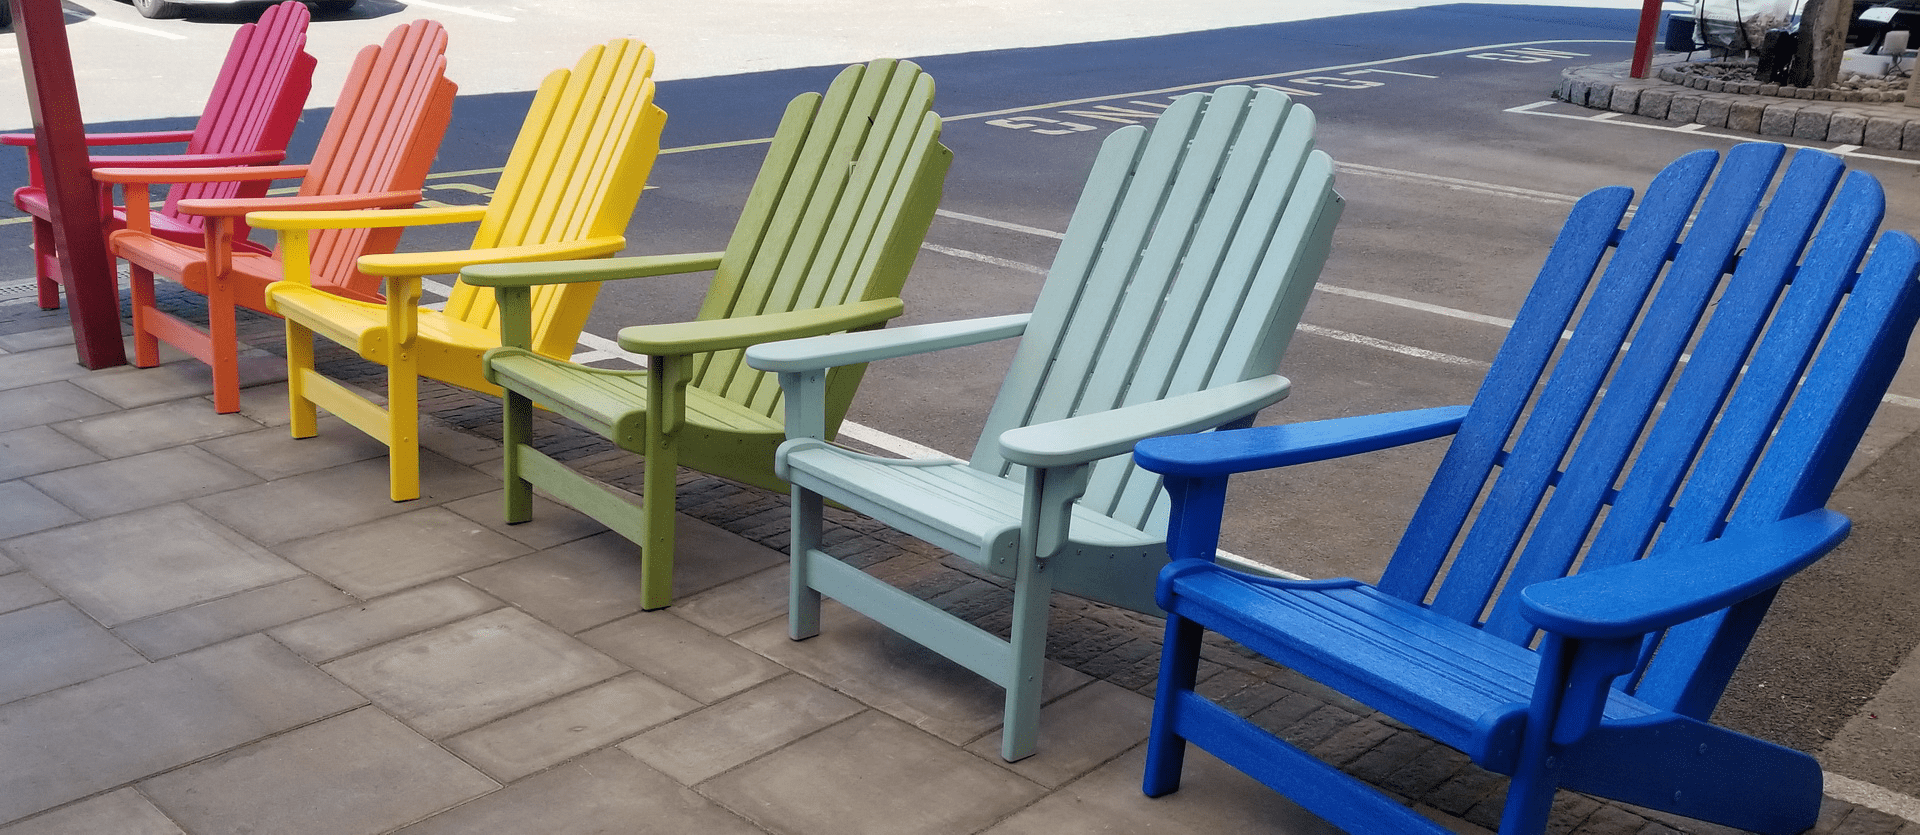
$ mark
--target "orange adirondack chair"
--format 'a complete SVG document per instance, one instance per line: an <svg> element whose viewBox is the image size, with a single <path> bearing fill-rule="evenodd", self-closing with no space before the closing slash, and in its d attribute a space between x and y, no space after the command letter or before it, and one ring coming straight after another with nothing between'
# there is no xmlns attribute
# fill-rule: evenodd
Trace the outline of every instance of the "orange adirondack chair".
<svg viewBox="0 0 1920 835"><path fill-rule="evenodd" d="M238 28L198 123L193 130L87 134L88 146L132 146L186 142L184 153L94 157L94 167L189 167L254 165L280 162L310 91L315 59L304 50L310 12L304 4L292 0L270 7L257 21ZM62 270L55 245L45 184L32 150L36 138L31 134L0 135L0 144L26 147L29 154L29 183L13 192L14 205L32 217L39 305L44 309L59 307ZM170 240L192 242L202 239L204 223L200 217L180 213L177 206L182 200L263 197L269 184L266 180L175 183L150 221L153 234ZM114 207L102 217L110 231L124 226L125 208ZM265 249L246 242L247 226L235 226L236 246Z"/></svg>
<svg viewBox="0 0 1920 835"><path fill-rule="evenodd" d="M447 34L437 22L420 20L395 28L383 45L366 47L359 54L310 165L214 169L100 169L95 178L126 187L127 227L110 235L109 247L130 265L136 366L151 367L158 363L158 342L163 340L212 366L216 411L226 413L240 409L235 306L268 313L264 288L282 278L282 253L242 249L236 231L247 212L272 209L321 210L407 207L419 201L422 184L450 119L456 85L445 77ZM146 207L149 182L265 181L296 177L303 179L296 197L185 200L179 211L207 220L201 241L180 244L155 233ZM392 253L401 234L398 228L326 230L315 234L308 254L314 285L343 296L378 302L381 278L360 272L355 263L361 255ZM205 330L159 310L154 303L154 275L166 277L208 297L208 326Z"/></svg>

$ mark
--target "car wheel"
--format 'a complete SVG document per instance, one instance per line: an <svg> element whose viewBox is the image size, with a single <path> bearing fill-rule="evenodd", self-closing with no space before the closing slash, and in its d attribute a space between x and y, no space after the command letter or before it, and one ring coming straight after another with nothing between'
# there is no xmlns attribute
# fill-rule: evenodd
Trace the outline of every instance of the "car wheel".
<svg viewBox="0 0 1920 835"><path fill-rule="evenodd" d="M143 17L149 19L157 19L176 18L181 16L183 9L180 5L164 0L132 0L132 4Z"/></svg>
<svg viewBox="0 0 1920 835"><path fill-rule="evenodd" d="M0 0L0 27L11 27L11 5L5 0Z"/></svg>
<svg viewBox="0 0 1920 835"><path fill-rule="evenodd" d="M355 4L356 0L314 0L313 4L317 11L330 14L343 13L352 9Z"/></svg>

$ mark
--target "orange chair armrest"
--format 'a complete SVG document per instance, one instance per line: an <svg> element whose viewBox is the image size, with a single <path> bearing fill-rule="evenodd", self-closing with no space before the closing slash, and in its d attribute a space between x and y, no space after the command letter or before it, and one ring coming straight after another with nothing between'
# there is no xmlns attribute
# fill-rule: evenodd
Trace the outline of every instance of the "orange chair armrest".
<svg viewBox="0 0 1920 835"><path fill-rule="evenodd" d="M332 211L393 208L409 206L418 201L420 194L416 190L342 195L211 199L192 199L180 201L177 208L184 214L204 216L226 216L233 217L267 211Z"/></svg>
<svg viewBox="0 0 1920 835"><path fill-rule="evenodd" d="M101 182L131 184L244 181L300 178L307 173L308 167L304 165L203 168L97 168L93 173L95 179Z"/></svg>

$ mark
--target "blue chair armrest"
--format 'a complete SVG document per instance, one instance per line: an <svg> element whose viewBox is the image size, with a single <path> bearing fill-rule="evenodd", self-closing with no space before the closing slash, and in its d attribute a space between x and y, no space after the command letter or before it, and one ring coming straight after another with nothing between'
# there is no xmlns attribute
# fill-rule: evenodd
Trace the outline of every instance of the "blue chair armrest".
<svg viewBox="0 0 1920 835"><path fill-rule="evenodd" d="M1025 466L1045 468L1083 464L1125 453L1145 438L1210 429L1251 414L1286 397L1291 382L1278 374L1266 376L1156 401L1010 430L1000 435L1000 449L1008 461Z"/></svg>
<svg viewBox="0 0 1920 835"><path fill-rule="evenodd" d="M1329 459L1437 438L1456 432L1467 411L1466 406L1451 406L1200 434L1158 438L1142 441L1135 449L1135 461L1146 469L1165 475L1191 477L1221 476Z"/></svg>
<svg viewBox="0 0 1920 835"><path fill-rule="evenodd" d="M1818 509L1769 524L1732 531L1715 540L1691 547L1528 586L1520 591L1522 616L1548 632L1581 639L1613 639L1640 635L1674 626L1768 591L1836 547L1847 535L1851 523L1844 515L1825 509Z"/></svg>

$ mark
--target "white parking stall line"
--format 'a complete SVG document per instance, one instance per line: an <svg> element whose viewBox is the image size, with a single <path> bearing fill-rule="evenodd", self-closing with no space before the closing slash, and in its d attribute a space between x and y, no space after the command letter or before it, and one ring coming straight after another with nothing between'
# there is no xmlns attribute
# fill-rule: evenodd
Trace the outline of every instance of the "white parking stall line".
<svg viewBox="0 0 1920 835"><path fill-rule="evenodd" d="M1059 240L1065 238L1063 233L1010 222L947 210L939 209L935 213L942 217L1013 231Z"/></svg>
<svg viewBox="0 0 1920 835"><path fill-rule="evenodd" d="M928 243L922 243L922 249L953 257L961 258L1017 271L1040 275L1047 275L1047 269L1038 266L975 252Z"/></svg>

